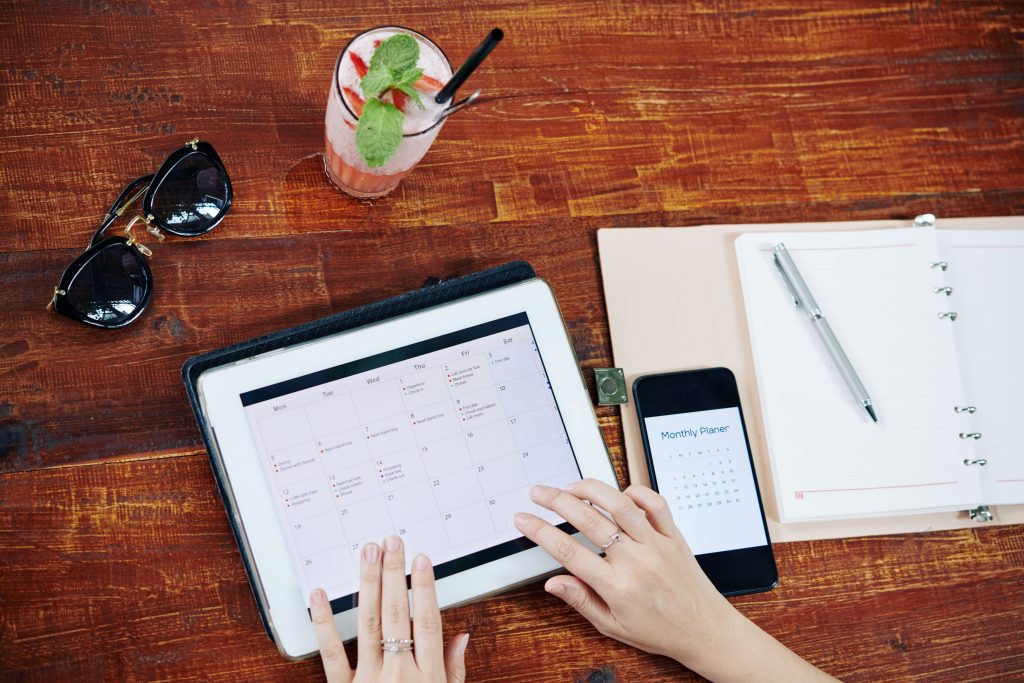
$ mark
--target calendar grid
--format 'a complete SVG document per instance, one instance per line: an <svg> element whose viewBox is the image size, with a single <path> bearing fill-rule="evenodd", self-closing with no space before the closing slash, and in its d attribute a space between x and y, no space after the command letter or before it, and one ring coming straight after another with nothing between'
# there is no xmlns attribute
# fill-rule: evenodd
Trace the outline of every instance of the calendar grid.
<svg viewBox="0 0 1024 683"><path fill-rule="evenodd" d="M688 413L648 417L644 421L659 489L669 502L674 518L695 555L765 545L766 539L753 472L738 408L724 408Z"/></svg>
<svg viewBox="0 0 1024 683"><path fill-rule="evenodd" d="M274 499L304 592L328 585L331 599L356 590L361 545L392 533L405 537L409 564L417 552L427 552L436 563L454 559L459 552L495 546L520 536L510 522L515 511L530 511L558 524L562 519L530 502L527 491L534 482L563 485L581 478L529 324L524 324L493 334L279 396L247 406L247 415L255 433Z"/></svg>

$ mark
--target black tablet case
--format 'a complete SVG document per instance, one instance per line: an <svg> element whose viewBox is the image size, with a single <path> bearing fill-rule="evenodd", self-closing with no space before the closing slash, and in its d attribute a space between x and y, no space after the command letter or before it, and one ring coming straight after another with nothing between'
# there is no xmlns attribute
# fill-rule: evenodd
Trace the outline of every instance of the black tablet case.
<svg viewBox="0 0 1024 683"><path fill-rule="evenodd" d="M185 385L208 454L212 453L212 438L201 409L197 392L197 383L201 374L208 370L275 350L383 321L394 317L429 308L526 280L535 277L535 271L528 262L516 261L449 280L430 278L423 288L280 331L249 341L192 357L183 365L182 372ZM210 461L250 583L267 635L273 638L265 608L257 593L255 568L242 540L242 530L236 522L230 499L226 474L211 455Z"/></svg>

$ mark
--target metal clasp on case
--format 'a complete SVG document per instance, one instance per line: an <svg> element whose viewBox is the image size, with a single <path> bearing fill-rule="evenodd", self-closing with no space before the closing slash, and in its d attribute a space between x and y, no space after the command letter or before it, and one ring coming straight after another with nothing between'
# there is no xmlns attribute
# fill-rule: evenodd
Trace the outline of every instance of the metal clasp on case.
<svg viewBox="0 0 1024 683"><path fill-rule="evenodd" d="M968 514L973 521L981 523L991 522L994 520L994 516L987 505L982 505L975 508L968 510Z"/></svg>

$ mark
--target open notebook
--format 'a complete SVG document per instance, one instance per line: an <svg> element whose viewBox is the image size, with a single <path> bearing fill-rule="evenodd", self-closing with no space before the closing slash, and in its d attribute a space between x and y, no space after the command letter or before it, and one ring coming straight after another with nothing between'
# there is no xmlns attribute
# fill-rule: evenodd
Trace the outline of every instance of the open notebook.
<svg viewBox="0 0 1024 683"><path fill-rule="evenodd" d="M751 448L773 542L902 533L985 526L962 510L926 512L781 523L754 369L735 247L736 238L743 233L838 232L909 228L909 220L723 225L676 228L608 228L597 231L601 271L615 365L624 369L628 384L643 374L704 367L726 366L736 374ZM631 403L621 406L623 435L630 483L649 484L639 424ZM1024 231L1024 217L940 218L937 223L940 235L946 231ZM1024 504L992 506L993 524L1024 523ZM981 441L986 445L993 443L986 434ZM952 268L945 275L953 278Z"/></svg>
<svg viewBox="0 0 1024 683"><path fill-rule="evenodd" d="M780 521L876 516L1024 502L1024 303L1024 231L935 230L929 226L887 230L770 233L757 232L740 235L735 242L759 395ZM880 421L875 425L849 392L803 310L795 308L772 261L772 245L784 242L871 396Z"/></svg>

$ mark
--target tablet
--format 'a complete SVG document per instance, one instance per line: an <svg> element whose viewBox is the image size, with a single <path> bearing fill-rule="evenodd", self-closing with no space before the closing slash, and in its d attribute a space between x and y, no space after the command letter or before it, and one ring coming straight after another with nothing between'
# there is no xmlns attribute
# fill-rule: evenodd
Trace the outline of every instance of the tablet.
<svg viewBox="0 0 1024 683"><path fill-rule="evenodd" d="M224 492L268 629L284 657L301 658L317 650L308 610L310 590L319 586L327 591L343 639L355 638L360 547L394 533L404 539L408 563L421 551L433 559L441 608L508 589L560 568L548 554L520 535L511 522L515 511L528 511L574 532L561 518L529 501L528 490L534 483L560 487L588 476L618 487L571 344L549 286L537 278L204 371L196 381L200 407L211 435L212 454L226 481Z"/></svg>

